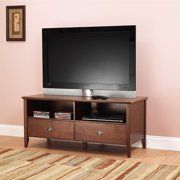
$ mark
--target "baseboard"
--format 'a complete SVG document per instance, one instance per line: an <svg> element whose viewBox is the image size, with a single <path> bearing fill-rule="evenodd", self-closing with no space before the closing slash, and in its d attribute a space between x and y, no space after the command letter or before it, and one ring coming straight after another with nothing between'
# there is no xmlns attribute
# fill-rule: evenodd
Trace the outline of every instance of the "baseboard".
<svg viewBox="0 0 180 180"><path fill-rule="evenodd" d="M147 135L146 137L147 141L147 148L153 149L157 149L168 150L180 151L180 138L174 137L156 136ZM0 124L0 135L9 136L23 137L24 132L23 128L24 130L23 126L13 125ZM141 143L139 142L138 142L134 144L133 147L142 147Z"/></svg>
<svg viewBox="0 0 180 180"><path fill-rule="evenodd" d="M23 137L24 135L24 128L23 126L15 125L0 124L0 135L8 136Z"/></svg>
<svg viewBox="0 0 180 180"><path fill-rule="evenodd" d="M148 135L147 134L146 139L147 148L153 149L157 149L168 150L180 151L180 138L174 137L157 136L154 136ZM138 142L134 144L133 147L142 147L142 146L141 142Z"/></svg>

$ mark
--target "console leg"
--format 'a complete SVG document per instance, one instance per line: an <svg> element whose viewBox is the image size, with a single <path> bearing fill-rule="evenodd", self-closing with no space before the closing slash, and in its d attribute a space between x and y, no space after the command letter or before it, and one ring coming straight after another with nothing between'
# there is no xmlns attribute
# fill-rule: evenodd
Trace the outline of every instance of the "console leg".
<svg viewBox="0 0 180 180"><path fill-rule="evenodd" d="M49 138L47 138L47 145L50 146L51 144L51 139Z"/></svg>
<svg viewBox="0 0 180 180"><path fill-rule="evenodd" d="M29 137L24 137L24 146L25 148L28 147L29 139Z"/></svg>
<svg viewBox="0 0 180 180"><path fill-rule="evenodd" d="M127 158L130 158L131 156L131 147L132 146L128 145L126 147Z"/></svg>
<svg viewBox="0 0 180 180"><path fill-rule="evenodd" d="M143 149L146 149L146 138L142 139L142 145Z"/></svg>
<svg viewBox="0 0 180 180"><path fill-rule="evenodd" d="M87 142L83 142L82 144L83 146L83 150L87 150Z"/></svg>

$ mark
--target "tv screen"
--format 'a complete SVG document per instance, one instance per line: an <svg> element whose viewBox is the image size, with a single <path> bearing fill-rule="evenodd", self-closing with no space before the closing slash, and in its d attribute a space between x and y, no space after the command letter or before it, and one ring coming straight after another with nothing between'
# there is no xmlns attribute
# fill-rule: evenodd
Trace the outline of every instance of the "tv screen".
<svg viewBox="0 0 180 180"><path fill-rule="evenodd" d="M112 26L108 27L93 27L59 28L49 28L43 29L43 86L46 88L56 88L97 89L102 90L135 90L135 26Z"/></svg>

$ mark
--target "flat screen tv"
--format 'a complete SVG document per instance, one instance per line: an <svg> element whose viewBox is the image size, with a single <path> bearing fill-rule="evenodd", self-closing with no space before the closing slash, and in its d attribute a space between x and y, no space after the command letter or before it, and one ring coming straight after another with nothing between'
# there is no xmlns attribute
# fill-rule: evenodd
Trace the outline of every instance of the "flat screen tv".
<svg viewBox="0 0 180 180"><path fill-rule="evenodd" d="M91 27L79 27L57 28L45 28L42 30L43 36L43 88L54 88L77 89L107 90L126 91L136 91L136 28L133 24L133 26L113 26Z"/></svg>

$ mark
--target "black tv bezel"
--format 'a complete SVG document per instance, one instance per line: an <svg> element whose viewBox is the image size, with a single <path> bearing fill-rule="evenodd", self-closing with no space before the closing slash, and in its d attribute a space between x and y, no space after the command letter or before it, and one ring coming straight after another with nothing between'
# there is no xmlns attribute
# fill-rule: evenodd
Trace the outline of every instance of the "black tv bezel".
<svg viewBox="0 0 180 180"><path fill-rule="evenodd" d="M135 25L131 25L129 26L109 26L89 27L72 27L52 28L43 28L42 31L42 38L43 66L43 87L46 88L53 88L74 89L86 89L103 90L107 90L128 91L135 91L136 89L136 27ZM64 33L71 32L93 32L93 31L97 32L118 31L129 31L131 35L130 34L130 38L131 44L130 42L129 67L129 84L116 84L90 83L75 83L53 82L49 82L49 78L48 76L49 72L48 65L48 42L47 44L48 38L48 32L50 32L51 31L60 31Z"/></svg>

